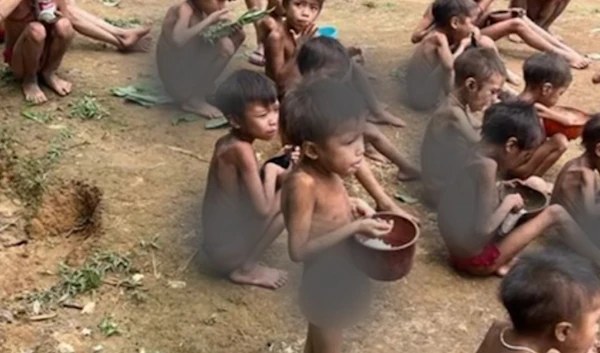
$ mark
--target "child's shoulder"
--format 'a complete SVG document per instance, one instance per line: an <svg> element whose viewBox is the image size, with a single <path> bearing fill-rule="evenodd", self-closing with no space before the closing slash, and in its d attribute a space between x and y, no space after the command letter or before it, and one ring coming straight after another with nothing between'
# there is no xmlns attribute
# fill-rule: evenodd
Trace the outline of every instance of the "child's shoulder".
<svg viewBox="0 0 600 353"><path fill-rule="evenodd" d="M218 139L214 146L213 153L216 156L220 158L225 158L233 161L235 160L246 159L250 158L255 159L255 152L253 147L251 143L241 140L235 137L231 134L228 134Z"/></svg>
<svg viewBox="0 0 600 353"><path fill-rule="evenodd" d="M288 177L285 182L284 188L288 191L296 190L297 191L303 191L303 192L315 189L316 182L315 178L310 174L300 168L296 168Z"/></svg>

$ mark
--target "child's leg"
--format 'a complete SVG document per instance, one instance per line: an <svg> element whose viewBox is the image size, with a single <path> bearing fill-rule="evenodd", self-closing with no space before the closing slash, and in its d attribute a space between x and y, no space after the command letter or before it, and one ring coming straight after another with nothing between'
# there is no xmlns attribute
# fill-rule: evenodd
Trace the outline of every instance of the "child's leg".
<svg viewBox="0 0 600 353"><path fill-rule="evenodd" d="M311 324L309 324L308 333L305 345L304 353L342 353L342 333L340 330L328 329L324 329Z"/></svg>
<svg viewBox="0 0 600 353"><path fill-rule="evenodd" d="M22 89L26 100L35 104L40 104L47 101L47 98L39 86L37 78L47 35L44 25L38 22L31 22L26 24L15 44L12 50L12 55L8 63L17 78L22 80ZM11 25L7 25L6 29L9 34L12 29Z"/></svg>
<svg viewBox="0 0 600 353"><path fill-rule="evenodd" d="M556 134L546 139L546 141L534 151L532 156L526 163L509 172L514 176L521 179L526 179L533 175L538 176L542 176L554 165L567 149L568 145L568 139L562 134Z"/></svg>
<svg viewBox="0 0 600 353"><path fill-rule="evenodd" d="M496 53L500 56L500 55L493 39L485 35L482 35L478 42L480 46L493 49ZM522 82L521 81L520 77L513 72L507 68L507 82L508 82L514 85L518 85Z"/></svg>
<svg viewBox="0 0 600 353"><path fill-rule="evenodd" d="M56 71L59 67L66 52L70 46L75 33L70 21L66 18L60 18L54 25L51 31L47 57L44 65L41 69L41 74L44 82L60 96L65 96L71 92L72 84L64 80L57 76Z"/></svg>
<svg viewBox="0 0 600 353"><path fill-rule="evenodd" d="M375 126L373 124L367 123L366 129L364 135L366 142L371 144L384 156L399 168L399 171L397 177L399 181L411 181L420 178L420 170L405 159L405 158L384 134Z"/></svg>

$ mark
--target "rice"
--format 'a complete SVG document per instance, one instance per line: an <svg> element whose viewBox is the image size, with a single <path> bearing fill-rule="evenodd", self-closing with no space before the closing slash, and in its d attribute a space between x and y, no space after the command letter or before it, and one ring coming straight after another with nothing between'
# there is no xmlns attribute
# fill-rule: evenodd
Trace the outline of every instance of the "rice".
<svg viewBox="0 0 600 353"><path fill-rule="evenodd" d="M356 235L357 240L363 244L364 245L374 249L381 250L390 250L394 248L394 247L386 243L380 238L374 238L368 237L361 235Z"/></svg>

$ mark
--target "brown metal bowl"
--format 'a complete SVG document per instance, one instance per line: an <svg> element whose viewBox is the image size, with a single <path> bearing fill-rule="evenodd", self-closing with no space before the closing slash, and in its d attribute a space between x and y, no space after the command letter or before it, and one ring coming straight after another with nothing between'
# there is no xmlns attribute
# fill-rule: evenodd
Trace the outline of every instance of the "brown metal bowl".
<svg viewBox="0 0 600 353"><path fill-rule="evenodd" d="M502 199L508 195L517 193L520 194L524 201L524 208L526 212L525 215L529 216L533 216L539 213L548 206L550 200L549 196L540 191L539 191L528 186L517 182L515 185L503 184L501 190L501 197Z"/></svg>

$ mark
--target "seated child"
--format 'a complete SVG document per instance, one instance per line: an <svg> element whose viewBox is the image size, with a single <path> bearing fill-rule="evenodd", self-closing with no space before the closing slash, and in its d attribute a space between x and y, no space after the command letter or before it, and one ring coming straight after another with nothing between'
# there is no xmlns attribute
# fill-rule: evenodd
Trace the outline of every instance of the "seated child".
<svg viewBox="0 0 600 353"><path fill-rule="evenodd" d="M557 250L545 250L523 256L503 280L500 287L500 298L510 318L510 323L497 321L491 326L476 353L513 353L517 352L564 353L587 353L596 352L595 346L598 332L598 322L600 318L600 280L589 262L577 256Z"/></svg>
<svg viewBox="0 0 600 353"><path fill-rule="evenodd" d="M305 351L314 353L341 352L342 342L342 329L354 323L368 309L370 293L369 279L355 267L350 252L351 239L357 232L374 238L391 232L392 224L369 217L375 212L363 200L349 197L341 177L355 173L363 161L363 143L364 123L361 102L351 88L336 80L323 78L314 81L305 81L287 93L282 105L282 113L287 120L286 133L293 145L301 146L302 155L298 165L285 181L282 192L282 208L289 237L289 253L292 260L304 264L300 295L300 306L309 323Z"/></svg>
<svg viewBox="0 0 600 353"><path fill-rule="evenodd" d="M421 165L424 188L428 198L436 206L440 195L447 182L461 169L461 165L465 160L471 147L475 145L480 139L481 120L474 114L481 113L495 102L504 83L506 72L504 65L495 52L487 48L477 48L463 53L454 61L454 88L445 101L434 113L427 127L421 149Z"/></svg>
<svg viewBox="0 0 600 353"><path fill-rule="evenodd" d="M597 235L600 224L600 205L598 195L600 188L600 183L598 172L600 165L600 113L590 119L583 128L582 141L585 151L581 156L573 159L565 164L557 177L553 191L551 202L563 206L586 232L596 246L600 246L600 239Z"/></svg>
<svg viewBox="0 0 600 353"><path fill-rule="evenodd" d="M161 34L158 41L156 57L159 76L168 94L180 105L183 110L209 118L215 118L223 115L217 109L206 101L207 96L212 93L214 83L245 39L244 31L240 27L231 35L222 39L214 45L201 38L200 34L210 26L226 19L228 12L225 8L226 0L186 0L169 8L163 22Z"/></svg>
<svg viewBox="0 0 600 353"><path fill-rule="evenodd" d="M479 35L479 31L473 22L478 14L477 4L472 0L436 0L432 6L432 12L434 25L417 47L408 64L406 75L406 92L409 106L417 110L429 110L435 107L441 98L450 91L453 81L453 64L455 59L466 50L473 47L487 47L496 50L494 42L488 37ZM516 79L509 77L509 81L515 83Z"/></svg>
<svg viewBox="0 0 600 353"><path fill-rule="evenodd" d="M533 106L525 103L517 102L495 104L486 110L481 130L482 139L475 147L465 166L447 186L441 196L438 209L438 221L440 232L450 254L452 265L456 270L474 275L487 276L495 273L501 276L505 274L512 264L513 259L531 242L550 228L555 227L562 229L561 236L575 238L579 241L585 241L582 231L563 208L555 204L546 208L537 215L513 229L501 229L502 224L511 213L518 211L524 207L524 199L518 194L510 194L500 200L497 184L507 172L527 159L542 142L544 135ZM591 246L583 250L593 259L600 261L599 251Z"/></svg>
<svg viewBox="0 0 600 353"><path fill-rule="evenodd" d="M43 82L60 96L65 96L71 92L72 84L60 78L56 72L60 66L63 58L70 45L75 33L70 21L66 18L62 17L52 24L43 23L37 20L35 10L30 0L0 2L0 20L3 24L5 30L6 40L4 51L4 60L10 67L14 74L21 82L23 91L26 101L36 104L47 102L47 97L40 87L38 81L39 76ZM64 8L64 3L60 1L57 5L59 11Z"/></svg>
<svg viewBox="0 0 600 353"><path fill-rule="evenodd" d="M530 57L524 62L523 69L525 88L518 98L523 101L535 105L538 115L542 119L552 119L568 125L569 123L565 118L553 112L551 108L556 105L560 97L568 88L572 80L571 70L567 62L557 54L539 53ZM510 171L511 175L518 178L525 179L531 176L542 176L557 162L567 149L568 141L564 134L559 133L547 138L533 153L530 158L521 165Z"/></svg>
<svg viewBox="0 0 600 353"><path fill-rule="evenodd" d="M564 43L553 36L525 16L525 10L518 8L511 8L506 10L490 11L489 9L494 0L476 0L479 7L479 13L475 23L481 30L481 34L487 36L495 41L505 37L514 40L511 36L515 35L531 47L544 52L553 52L565 58L572 67L579 69L587 68L592 60L587 59ZM413 34L411 39L414 43L418 43L430 31L433 24L433 16L430 6Z"/></svg>
<svg viewBox="0 0 600 353"><path fill-rule="evenodd" d="M276 289L286 284L287 276L284 272L260 265L256 262L265 250L283 230L284 226L280 208L280 193L276 191L277 185L281 183L286 171L271 162L265 166L263 181L259 174L259 166L252 144L254 140L270 140L278 135L279 106L275 85L262 74L247 70L241 70L232 74L216 91L216 105L228 119L232 128L228 134L220 138L216 143L210 164L202 216L204 240L203 249L213 267L236 283L260 286L272 289Z"/></svg>

